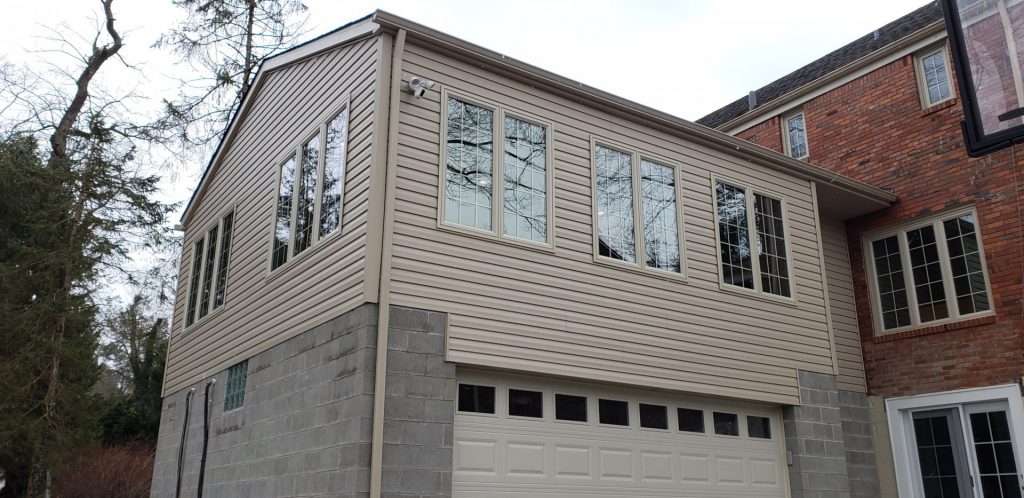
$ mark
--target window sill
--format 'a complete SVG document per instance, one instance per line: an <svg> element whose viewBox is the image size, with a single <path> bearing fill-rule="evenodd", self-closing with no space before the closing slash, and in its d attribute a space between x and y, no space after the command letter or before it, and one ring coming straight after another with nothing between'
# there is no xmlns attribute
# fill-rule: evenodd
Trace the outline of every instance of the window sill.
<svg viewBox="0 0 1024 498"><path fill-rule="evenodd" d="M492 232L461 226L443 222L439 222L437 226L440 230L459 235L472 237L481 240L510 245L516 247L548 254L555 254L556 250L553 244L545 244L518 239L513 237L499 236Z"/></svg>
<svg viewBox="0 0 1024 498"><path fill-rule="evenodd" d="M972 318L965 320L929 326L898 332L875 336L871 340L876 343L889 342L904 339L946 332L971 328L978 326L991 324L997 322L997 316L993 313L988 315Z"/></svg>
<svg viewBox="0 0 1024 498"><path fill-rule="evenodd" d="M789 297L777 296L756 291L719 282L719 287L722 291L739 296L750 298L774 304L786 306L794 308L798 307L798 301L794 298Z"/></svg>
<svg viewBox="0 0 1024 498"><path fill-rule="evenodd" d="M668 281L674 281L686 284L687 280L685 273L678 273L642 267L637 263L629 263L613 259L598 255L594 255L593 260L595 264L613 269L622 270L641 275Z"/></svg>
<svg viewBox="0 0 1024 498"><path fill-rule="evenodd" d="M956 105L958 99L955 97L953 97L948 99L932 105L921 110L921 115L923 117L929 115Z"/></svg>

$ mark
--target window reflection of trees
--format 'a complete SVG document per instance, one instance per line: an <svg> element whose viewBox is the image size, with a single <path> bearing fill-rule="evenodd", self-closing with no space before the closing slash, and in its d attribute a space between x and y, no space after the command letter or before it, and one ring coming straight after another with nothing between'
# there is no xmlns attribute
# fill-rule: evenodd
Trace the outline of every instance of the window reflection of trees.
<svg viewBox="0 0 1024 498"><path fill-rule="evenodd" d="M520 238L540 242L547 242L547 212L546 131L544 127L506 116L505 123L503 206L504 210L504 234Z"/></svg>
<svg viewBox="0 0 1024 498"><path fill-rule="evenodd" d="M293 190L295 175L295 159L291 158L281 166L281 179L279 187L274 236L274 247L272 253L272 268L276 268L287 262L290 233L290 226Z"/></svg>
<svg viewBox="0 0 1024 498"><path fill-rule="evenodd" d="M787 297L791 296L788 268L781 201L768 197L755 194L755 221L762 287L764 292Z"/></svg>
<svg viewBox="0 0 1024 498"><path fill-rule="evenodd" d="M313 235L312 231L314 220L316 192L317 188L317 171L319 163L320 147L320 138L318 134L304 145L302 151L301 170L299 178L297 214L296 218L294 254L298 255L313 243Z"/></svg>
<svg viewBox="0 0 1024 498"><path fill-rule="evenodd" d="M493 158L493 111L454 99L449 99L446 145L446 169L445 221L491 231L491 205L493 182L492 174Z"/></svg>
<svg viewBox="0 0 1024 498"><path fill-rule="evenodd" d="M636 262L634 231L632 178L631 155L601 146L595 148L597 193L599 252L601 256L628 262Z"/></svg>
<svg viewBox="0 0 1024 498"><path fill-rule="evenodd" d="M645 263L647 267L676 272L681 270L680 256L675 176L672 168L647 161L641 161L641 187L643 219Z"/></svg>
<svg viewBox="0 0 1024 498"><path fill-rule="evenodd" d="M717 208L719 220L720 256L724 283L754 290L754 285L747 214L746 193L744 189L719 182L716 185Z"/></svg>
<svg viewBox="0 0 1024 498"><path fill-rule="evenodd" d="M324 168L319 226L319 236L323 237L333 232L340 227L341 219L342 202L345 185L345 174L348 114L347 109L342 111L327 126Z"/></svg>

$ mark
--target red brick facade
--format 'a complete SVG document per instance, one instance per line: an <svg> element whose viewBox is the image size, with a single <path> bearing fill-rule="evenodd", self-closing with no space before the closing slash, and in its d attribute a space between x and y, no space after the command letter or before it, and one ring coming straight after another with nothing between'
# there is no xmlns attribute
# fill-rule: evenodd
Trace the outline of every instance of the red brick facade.
<svg viewBox="0 0 1024 498"><path fill-rule="evenodd" d="M847 226L869 393L898 396L1016 382L1024 373L1024 310L1022 306L1024 249L1020 210L1023 199L1017 186L1024 176L1024 148L1018 146L1016 164L1009 149L981 158L967 158L959 123L964 115L958 98L922 111L913 56L908 55L803 104L811 163L898 194L899 200L895 207L850 221ZM973 204L977 210L996 316L882 336L874 330L860 238L865 231L901 224L929 214ZM782 151L781 127L777 116L742 131L737 136L774 150Z"/></svg>

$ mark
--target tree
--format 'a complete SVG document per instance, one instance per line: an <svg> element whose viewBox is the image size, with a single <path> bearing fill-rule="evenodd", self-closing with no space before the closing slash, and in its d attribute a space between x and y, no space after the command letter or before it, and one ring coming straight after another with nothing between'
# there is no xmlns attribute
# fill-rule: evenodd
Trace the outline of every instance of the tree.
<svg viewBox="0 0 1024 498"><path fill-rule="evenodd" d="M82 65L64 91L43 93L28 82L47 79L36 75L13 81L9 68L5 68L3 93L25 113L0 143L0 324L0 407L0 464L7 482L0 496L36 496L42 494L51 471L59 469L70 449L94 441L98 432L98 401L91 391L100 373L96 357L98 335L95 323L97 304L92 296L107 275L127 272L124 265L133 249L160 244L164 233L163 222L172 207L153 200L159 177L142 173L137 163L138 143L153 138L151 126L137 125L113 112L119 99L98 98L93 79L109 61L115 59L123 44L112 10L112 0L102 0L103 29L80 59Z"/></svg>
<svg viewBox="0 0 1024 498"><path fill-rule="evenodd" d="M165 101L166 120L178 128L179 137L186 146L204 146L219 138L228 125L231 113L248 91L259 62L267 56L293 45L302 32L305 19L298 17L308 9L300 0L172 0L172 4L187 10L188 16L182 24L164 35L155 46L169 48L206 75L196 80L183 82L183 91L176 101Z"/></svg>

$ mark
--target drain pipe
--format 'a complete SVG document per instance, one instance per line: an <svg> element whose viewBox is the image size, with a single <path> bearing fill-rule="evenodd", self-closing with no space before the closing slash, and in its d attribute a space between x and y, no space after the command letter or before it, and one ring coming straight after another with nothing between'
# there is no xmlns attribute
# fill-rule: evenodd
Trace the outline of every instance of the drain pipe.
<svg viewBox="0 0 1024 498"><path fill-rule="evenodd" d="M180 498L181 484L181 478L184 461L184 455L189 418L191 400L195 392L195 388L191 388L186 395L181 437L179 448L177 464L177 474L175 494L175 498Z"/></svg>
<svg viewBox="0 0 1024 498"><path fill-rule="evenodd" d="M380 498L382 486L382 474L384 427L385 384L386 384L390 295L390 282L391 260L394 217L394 197L396 177L397 149L399 121L399 108L401 99L402 63L407 32L403 29L399 29L393 46L390 73L390 87L387 146L385 174L384 225L382 237L378 295L378 310L373 413L371 448L370 477L370 498Z"/></svg>
<svg viewBox="0 0 1024 498"><path fill-rule="evenodd" d="M203 487L205 472L205 468L209 438L209 413L210 401L209 397L210 391L216 382L216 379L212 379L206 385L204 391L203 426L203 441L200 465L197 488L197 498L202 498L203 492Z"/></svg>

